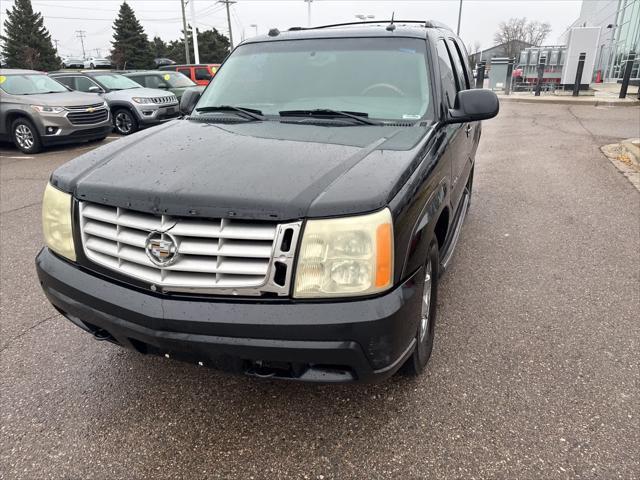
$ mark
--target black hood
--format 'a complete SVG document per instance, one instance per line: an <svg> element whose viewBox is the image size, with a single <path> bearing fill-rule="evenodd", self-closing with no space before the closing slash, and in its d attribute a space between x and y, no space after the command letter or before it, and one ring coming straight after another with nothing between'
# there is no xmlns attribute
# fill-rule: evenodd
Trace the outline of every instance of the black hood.
<svg viewBox="0 0 640 480"><path fill-rule="evenodd" d="M52 176L52 184L82 200L171 215L187 215L265 219L291 219L361 213L384 207L410 168L425 141L428 126L321 126L274 122L254 122L225 124L178 120L124 138L81 156L57 169Z"/></svg>

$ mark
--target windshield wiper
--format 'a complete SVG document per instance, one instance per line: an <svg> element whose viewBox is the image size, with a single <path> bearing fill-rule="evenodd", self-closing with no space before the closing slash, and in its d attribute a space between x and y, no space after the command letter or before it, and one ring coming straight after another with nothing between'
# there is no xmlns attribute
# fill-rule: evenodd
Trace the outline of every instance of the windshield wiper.
<svg viewBox="0 0 640 480"><path fill-rule="evenodd" d="M287 110L279 112L280 116L314 117L320 117L329 118L342 117L354 119L360 123L370 125L381 125L381 123L368 119L368 114L361 112L355 112L335 110L323 108L318 109L302 110Z"/></svg>
<svg viewBox="0 0 640 480"><path fill-rule="evenodd" d="M220 112L227 111L236 112L242 114L246 118L262 121L266 120L261 111L260 110L226 105L220 105L218 106L208 106L197 108L196 107L196 111L201 112Z"/></svg>

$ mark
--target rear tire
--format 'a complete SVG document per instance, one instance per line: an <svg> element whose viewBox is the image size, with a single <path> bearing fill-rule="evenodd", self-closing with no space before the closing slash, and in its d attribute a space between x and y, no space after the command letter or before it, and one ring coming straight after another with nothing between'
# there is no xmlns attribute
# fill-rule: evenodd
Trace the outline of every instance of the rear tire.
<svg viewBox="0 0 640 480"><path fill-rule="evenodd" d="M403 369L409 376L418 376L423 372L428 362L432 352L433 347L436 317L440 258L437 240L434 238L431 243L429 249L428 257L424 267L425 280L423 286L421 316L418 326L418 330L416 334L416 346L412 355L406 362Z"/></svg>
<svg viewBox="0 0 640 480"><path fill-rule="evenodd" d="M11 129L12 139L16 147L24 153L29 154L34 154L40 152L42 149L42 143L39 135L35 127L32 122L25 118L17 118L12 124Z"/></svg>
<svg viewBox="0 0 640 480"><path fill-rule="evenodd" d="M130 135L138 130L138 123L134 115L127 109L121 108L113 112L113 118L115 130L122 135Z"/></svg>

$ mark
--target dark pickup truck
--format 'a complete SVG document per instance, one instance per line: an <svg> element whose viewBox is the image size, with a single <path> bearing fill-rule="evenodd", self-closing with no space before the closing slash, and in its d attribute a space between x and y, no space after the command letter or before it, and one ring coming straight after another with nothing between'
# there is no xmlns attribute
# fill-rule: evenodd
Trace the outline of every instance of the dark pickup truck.
<svg viewBox="0 0 640 480"><path fill-rule="evenodd" d="M471 89L472 77L463 43L447 28L434 22L395 21L293 29L247 40L233 51L205 91L185 94L180 105L186 116L106 145L63 165L52 174L43 202L43 224L46 246L35 259L40 281L47 296L58 312L95 337L147 354L159 354L225 370L263 377L322 382L374 381L389 377L402 367L414 375L422 372L432 351L439 277L451 259L471 198L475 155L481 133L481 122L498 114L498 98L489 90Z"/></svg>

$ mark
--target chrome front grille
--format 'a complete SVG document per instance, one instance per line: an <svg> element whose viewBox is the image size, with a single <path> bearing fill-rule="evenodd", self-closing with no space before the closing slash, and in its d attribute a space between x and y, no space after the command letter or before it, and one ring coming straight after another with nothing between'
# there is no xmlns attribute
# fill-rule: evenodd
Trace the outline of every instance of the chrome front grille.
<svg viewBox="0 0 640 480"><path fill-rule="evenodd" d="M97 109L105 107L104 101L100 103L93 104L87 105L73 106L69 106L65 107L67 110L72 111L79 111L84 112L88 109L90 108Z"/></svg>
<svg viewBox="0 0 640 480"><path fill-rule="evenodd" d="M67 114L67 118L69 122L75 125L89 125L94 124L101 123L107 120L109 115L108 109L102 107L91 111L74 111Z"/></svg>
<svg viewBox="0 0 640 480"><path fill-rule="evenodd" d="M265 293L288 294L295 249L300 228L300 222L281 224L270 222L223 219L208 219L177 217L147 214L123 208L80 202L80 226L84 253L89 260L120 273L149 283L154 290L239 295L260 295ZM154 240L169 239L177 251L172 263L159 265L152 260L151 252Z"/></svg>
<svg viewBox="0 0 640 480"><path fill-rule="evenodd" d="M177 97L175 96L165 96L161 97L152 97L151 100L156 104L173 104L177 103Z"/></svg>

